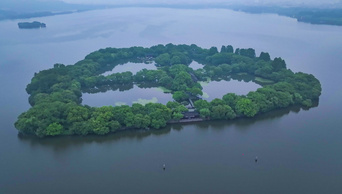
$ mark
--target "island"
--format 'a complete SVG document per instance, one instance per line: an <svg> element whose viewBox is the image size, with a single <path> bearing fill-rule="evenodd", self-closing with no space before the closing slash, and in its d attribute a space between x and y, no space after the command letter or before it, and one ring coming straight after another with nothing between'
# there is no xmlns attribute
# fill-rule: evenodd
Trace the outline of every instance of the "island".
<svg viewBox="0 0 342 194"><path fill-rule="evenodd" d="M292 106L313 107L318 101L322 90L320 82L313 75L300 72L295 73L286 67L285 61L279 57L272 59L268 52L262 52L257 57L254 49L235 49L230 45L221 47L220 52L216 47L202 48L194 44L190 45L180 45L169 44L153 46L149 48L140 47L120 48L104 48L89 54L82 60L73 65L55 64L53 68L37 72L25 89L29 95L30 109L18 116L15 126L21 134L34 135L40 137L68 135L86 135L90 134L103 135L124 130L137 129L160 129L171 123L194 121L221 120L230 120L243 117L250 118L274 110ZM162 87L171 92L174 100L166 104L154 103L114 106L92 107L82 104L82 92L94 93L120 89L129 90L134 85L141 87ZM201 98L203 92L199 81L214 80L230 80L233 75L248 74L254 76L254 82L259 83L262 87L245 95L237 95L233 93L228 93L209 102ZM157 66L157 70L150 70L144 69L134 74L130 72L114 73L104 76L104 72L112 70L115 66L125 64L129 62L138 63L149 63ZM194 70L188 66L193 61L203 64L203 68Z"/></svg>
<svg viewBox="0 0 342 194"><path fill-rule="evenodd" d="M21 29L27 29L40 28L44 28L47 26L45 25L47 24L36 21L33 21L35 22L20 22L18 23L18 27Z"/></svg>

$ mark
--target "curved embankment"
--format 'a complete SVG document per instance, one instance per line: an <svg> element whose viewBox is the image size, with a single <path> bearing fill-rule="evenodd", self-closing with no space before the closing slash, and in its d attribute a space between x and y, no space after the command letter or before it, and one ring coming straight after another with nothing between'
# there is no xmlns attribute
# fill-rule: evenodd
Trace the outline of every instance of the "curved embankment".
<svg viewBox="0 0 342 194"><path fill-rule="evenodd" d="M22 134L32 134L40 137L62 135L78 135L97 134L101 135L130 128L152 128L157 129L165 126L167 122L178 121L184 117L195 118L199 117L212 120L233 119L237 117L250 117L276 109L297 105L311 107L313 102L318 100L321 93L321 84L314 76L300 72L295 73L288 69L284 60L280 58L271 59L268 53L261 52L260 56L256 57L254 49L238 49L234 51L232 46L222 46L220 53L216 47L204 49L194 45L178 45L169 44L153 46L148 48L139 47L123 48L111 48L101 49L88 55L82 60L73 65L55 64L53 68L36 73L25 90L30 94L29 101L32 107L28 111L21 114L14 125ZM162 87L172 92L174 101L165 105L157 103L149 103L145 105L138 104L117 106L106 106L98 108L82 105L82 93L86 92L93 93L119 89L124 90L131 89L135 83L140 87ZM202 86L197 82L209 79L214 80L229 80L232 75L241 73L248 74L256 77L255 81L264 87L251 92L244 96L228 93L220 99L215 99L210 102L198 98L202 95ZM132 62L140 63L142 62L149 63L154 61L158 70L141 70L134 75L130 72L116 73L105 76L101 74L112 69L117 65ZM196 109L196 113L187 113L188 109L182 103L192 98ZM205 65L200 69L194 70L188 67L193 60Z"/></svg>

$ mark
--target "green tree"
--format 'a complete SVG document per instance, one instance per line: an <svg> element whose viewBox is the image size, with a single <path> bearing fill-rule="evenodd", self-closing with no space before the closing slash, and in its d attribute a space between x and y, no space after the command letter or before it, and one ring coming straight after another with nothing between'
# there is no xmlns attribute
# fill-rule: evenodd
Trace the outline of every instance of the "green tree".
<svg viewBox="0 0 342 194"><path fill-rule="evenodd" d="M31 114L32 110L32 107L30 110L19 115L18 119L15 123L15 127L21 132L26 134L30 134L34 135L37 129L38 127L39 129L39 124L38 126L39 121L36 117L35 115Z"/></svg>
<svg viewBox="0 0 342 194"><path fill-rule="evenodd" d="M216 119L232 119L236 117L236 115L232 108L227 105L218 105L211 107L211 114L210 112L211 118Z"/></svg>
<svg viewBox="0 0 342 194"><path fill-rule="evenodd" d="M167 88L171 88L173 79L169 76L165 74L163 74L160 78L158 82L161 86L163 86Z"/></svg>
<svg viewBox="0 0 342 194"><path fill-rule="evenodd" d="M302 102L303 100L302 96L298 93L294 93L293 96L294 103L296 103L297 104Z"/></svg>
<svg viewBox="0 0 342 194"><path fill-rule="evenodd" d="M225 102L221 99L216 98L210 102L210 105L211 107L219 105L225 105Z"/></svg>
<svg viewBox="0 0 342 194"><path fill-rule="evenodd" d="M179 120L183 118L183 114L179 112L173 112L172 117L172 119L177 120Z"/></svg>
<svg viewBox="0 0 342 194"><path fill-rule="evenodd" d="M166 126L167 121L168 121L171 119L172 115L172 111L164 105L157 103L149 103L145 105L145 106L149 115L151 119L151 124L149 125L153 128L158 129L162 127Z"/></svg>
<svg viewBox="0 0 342 194"><path fill-rule="evenodd" d="M172 89L176 91L184 90L182 91L184 91L193 86L193 83L191 77L187 72L181 71L175 78L172 83Z"/></svg>
<svg viewBox="0 0 342 194"><path fill-rule="evenodd" d="M306 106L307 107L311 107L312 106L312 102L311 99L305 99L307 100L302 101L302 105Z"/></svg>
<svg viewBox="0 0 342 194"><path fill-rule="evenodd" d="M109 122L108 125L111 132L114 132L120 129L121 127L120 123L117 121L113 120Z"/></svg>
<svg viewBox="0 0 342 194"><path fill-rule="evenodd" d="M280 57L278 58L273 58L275 59L271 62L273 63L271 64L275 72L276 71L280 71L282 69L286 69L286 65L285 61L281 58Z"/></svg>
<svg viewBox="0 0 342 194"><path fill-rule="evenodd" d="M226 46L222 45L220 52L222 53L227 52L227 50Z"/></svg>
<svg viewBox="0 0 342 194"><path fill-rule="evenodd" d="M254 103L249 99L245 98L242 98L237 101L236 108L237 113L241 114L248 117L252 117L258 113L258 108L256 104Z"/></svg>
<svg viewBox="0 0 342 194"><path fill-rule="evenodd" d="M232 69L231 65L227 64L222 64L218 66L221 68L221 69L224 75L227 75L231 73Z"/></svg>
<svg viewBox="0 0 342 194"><path fill-rule="evenodd" d="M185 112L189 111L188 110L184 105L180 105L173 110L175 112L176 112L180 113Z"/></svg>
<svg viewBox="0 0 342 194"><path fill-rule="evenodd" d="M191 95L195 96L199 96L197 95L202 96L203 94L203 93L201 89L196 87L193 87L188 90L191 94Z"/></svg>
<svg viewBox="0 0 342 194"><path fill-rule="evenodd" d="M207 100L200 99L196 101L195 100L194 105L197 110L205 109L209 109L210 105L209 102L205 101Z"/></svg>
<svg viewBox="0 0 342 194"><path fill-rule="evenodd" d="M53 136L59 135L63 133L63 126L61 124L57 123L53 123L49 125L46 130L46 135Z"/></svg>
<svg viewBox="0 0 342 194"><path fill-rule="evenodd" d="M224 105L224 106L226 110L225 119L232 119L236 118L236 114L233 109L229 106L228 105Z"/></svg>
<svg viewBox="0 0 342 194"><path fill-rule="evenodd" d="M106 124L106 122L102 119L104 118L91 118L90 121L90 125L92 129L92 132L98 135L104 135L108 133L109 133L110 129L109 128Z"/></svg>
<svg viewBox="0 0 342 194"><path fill-rule="evenodd" d="M223 105L217 105L212 107L211 108L211 114L210 114L212 119L224 119L225 117L226 111Z"/></svg>
<svg viewBox="0 0 342 194"><path fill-rule="evenodd" d="M225 103L226 104L234 109L235 109L235 106L237 102L241 97L233 93L228 93L226 94L225 94L222 98Z"/></svg>
<svg viewBox="0 0 342 194"><path fill-rule="evenodd" d="M189 97L185 92L181 91L176 91L172 96L174 100L178 101L176 102L181 102L187 100L188 100Z"/></svg>
<svg viewBox="0 0 342 194"><path fill-rule="evenodd" d="M127 114L126 112L124 123L126 127L132 127L135 123L135 119L138 117L135 117L135 115L133 113L129 112Z"/></svg>
<svg viewBox="0 0 342 194"><path fill-rule="evenodd" d="M229 45L226 47L227 52L230 53L234 53L234 51L233 46Z"/></svg>
<svg viewBox="0 0 342 194"><path fill-rule="evenodd" d="M182 104L179 103L174 101L170 101L168 102L167 102L166 106L170 109L172 110L176 108Z"/></svg>
<svg viewBox="0 0 342 194"><path fill-rule="evenodd" d="M113 119L114 117L116 121L117 120L120 124L124 126L125 124L125 118L126 114L131 112L132 110L129 106L125 105L121 105L123 106L117 106L113 107L112 114L113 112Z"/></svg>
<svg viewBox="0 0 342 194"><path fill-rule="evenodd" d="M247 94L247 98L249 99L257 105L259 111L262 112L266 112L273 109L274 107L273 103L268 99L267 99L266 95L260 92L250 92Z"/></svg>
<svg viewBox="0 0 342 194"><path fill-rule="evenodd" d="M218 53L218 51L217 47L211 47L209 50L209 51L208 55L211 56L217 53Z"/></svg>
<svg viewBox="0 0 342 194"><path fill-rule="evenodd" d="M134 116L133 126L136 128L148 128L148 127L150 124L150 117L147 115L138 114Z"/></svg>
<svg viewBox="0 0 342 194"><path fill-rule="evenodd" d="M133 114L145 114L146 112L146 111L145 107L141 104L137 103L133 103L131 107L131 110Z"/></svg>
<svg viewBox="0 0 342 194"><path fill-rule="evenodd" d="M152 118L150 126L155 129L158 129L166 126L166 124L165 120L153 119Z"/></svg>
<svg viewBox="0 0 342 194"><path fill-rule="evenodd" d="M270 61L271 59L269 53L265 52L261 52L259 58L260 59L266 61Z"/></svg>
<svg viewBox="0 0 342 194"><path fill-rule="evenodd" d="M87 121L75 122L71 123L70 128L69 126L69 130L72 134L81 135L86 135L90 133L92 133L92 129L90 123L89 125L90 121L89 120Z"/></svg>
<svg viewBox="0 0 342 194"><path fill-rule="evenodd" d="M168 66L170 65L170 61L171 59L170 54L166 53L165 53L163 54L162 54L155 58L155 63L156 61L157 65L162 66Z"/></svg>
<svg viewBox="0 0 342 194"><path fill-rule="evenodd" d="M167 69L168 73L168 75L169 75L174 78L179 74L182 72L188 72L190 71L189 67L183 64L176 64L174 65L173 65Z"/></svg>
<svg viewBox="0 0 342 194"><path fill-rule="evenodd" d="M178 56L173 56L170 61L171 65L178 64L182 64L181 58Z"/></svg>
<svg viewBox="0 0 342 194"><path fill-rule="evenodd" d="M287 82L280 82L276 83L270 86L272 88L277 91L287 92L291 94L294 94L295 93L295 89L294 86Z"/></svg>
<svg viewBox="0 0 342 194"><path fill-rule="evenodd" d="M67 116L66 121L68 124L71 124L75 122L80 122L88 120L90 116L90 110L88 108L81 106L72 106L70 105L66 112Z"/></svg>
<svg viewBox="0 0 342 194"><path fill-rule="evenodd" d="M200 115L202 118L206 118L210 117L211 113L209 109L207 108L204 108L200 109L199 113L200 111Z"/></svg>
<svg viewBox="0 0 342 194"><path fill-rule="evenodd" d="M256 54L255 55L255 50L251 48L247 48L249 49L240 49L239 52L240 55L252 58L255 58Z"/></svg>
<svg viewBox="0 0 342 194"><path fill-rule="evenodd" d="M213 55L206 58L206 61L211 64L216 66L222 64L231 64L232 62L232 54L230 53L217 53Z"/></svg>

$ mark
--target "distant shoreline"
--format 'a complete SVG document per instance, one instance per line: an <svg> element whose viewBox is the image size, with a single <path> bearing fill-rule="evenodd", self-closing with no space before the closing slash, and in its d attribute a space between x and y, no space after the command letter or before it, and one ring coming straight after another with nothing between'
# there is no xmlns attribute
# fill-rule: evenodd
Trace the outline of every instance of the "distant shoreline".
<svg viewBox="0 0 342 194"><path fill-rule="evenodd" d="M11 13L7 15L7 16L0 12L0 21L3 20L8 20L25 19L35 18L44 17L60 15L69 14L75 13L82 12L84 11L78 10L76 11L71 11L53 12L41 12L23 13L20 14L16 13Z"/></svg>

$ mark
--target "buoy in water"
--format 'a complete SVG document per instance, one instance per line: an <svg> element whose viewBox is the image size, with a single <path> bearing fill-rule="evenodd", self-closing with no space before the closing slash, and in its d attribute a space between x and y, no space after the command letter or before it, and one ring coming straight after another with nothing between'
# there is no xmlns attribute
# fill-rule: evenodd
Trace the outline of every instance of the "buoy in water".
<svg viewBox="0 0 342 194"><path fill-rule="evenodd" d="M256 155L255 162L259 161L258 160L258 157Z"/></svg>
<svg viewBox="0 0 342 194"><path fill-rule="evenodd" d="M163 165L163 170L167 169L166 168L166 165L164 163Z"/></svg>

